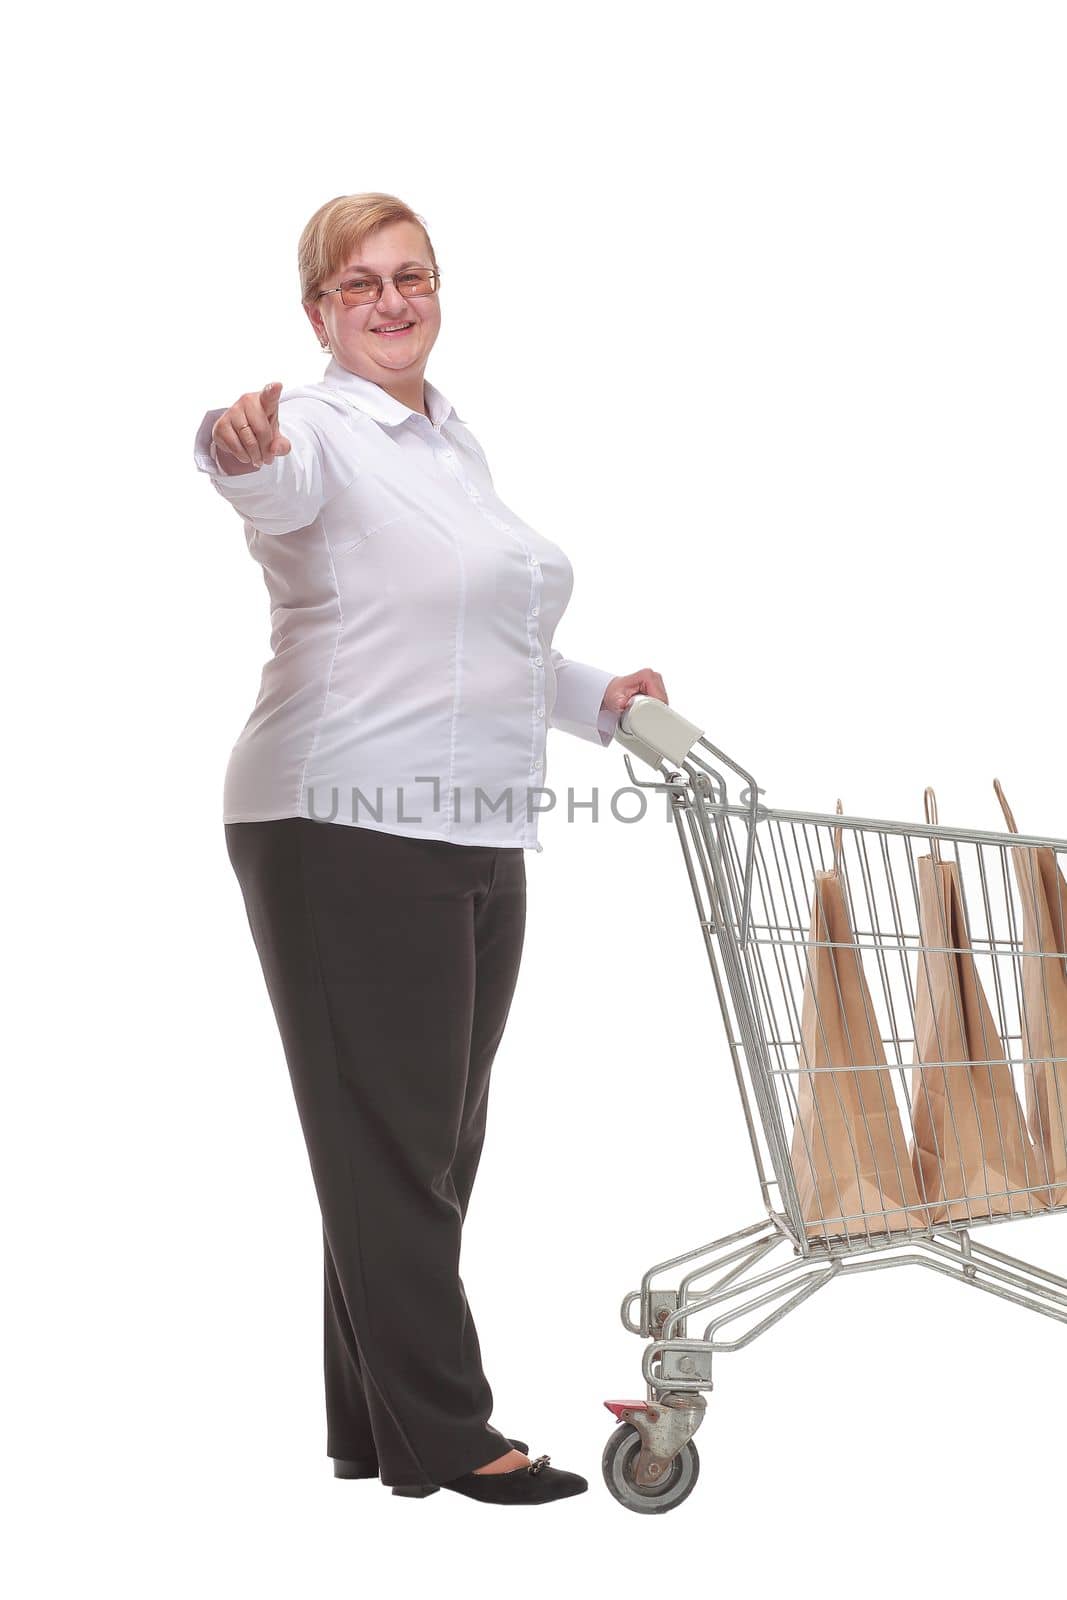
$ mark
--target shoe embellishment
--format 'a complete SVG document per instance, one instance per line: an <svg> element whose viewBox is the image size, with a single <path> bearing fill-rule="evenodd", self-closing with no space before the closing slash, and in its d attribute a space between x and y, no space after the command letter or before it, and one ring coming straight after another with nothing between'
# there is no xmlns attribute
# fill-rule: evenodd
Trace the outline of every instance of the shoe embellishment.
<svg viewBox="0 0 1067 1600"><path fill-rule="evenodd" d="M543 1454L534 1459L528 1468L529 1475L538 1475L549 1462L550 1458L548 1454Z"/></svg>

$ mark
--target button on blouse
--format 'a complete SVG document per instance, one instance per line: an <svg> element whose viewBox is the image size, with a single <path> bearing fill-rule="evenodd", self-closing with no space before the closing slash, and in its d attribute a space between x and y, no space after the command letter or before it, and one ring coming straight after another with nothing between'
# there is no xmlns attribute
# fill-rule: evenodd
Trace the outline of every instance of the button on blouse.
<svg viewBox="0 0 1067 1600"><path fill-rule="evenodd" d="M424 381L428 417L331 359L321 382L282 390L277 420L292 449L255 472L229 476L218 469L210 432L225 407L207 412L195 436L194 462L242 518L248 550L262 570L271 605L271 657L263 667L257 701L231 752L224 783L225 822L299 816L460 843L539 849L537 817L551 802L545 793L547 729L552 726L606 748L619 719L600 705L614 672L565 658L552 641L571 594L574 574L564 551L520 519L496 494L484 453L473 433L438 389Z"/></svg>

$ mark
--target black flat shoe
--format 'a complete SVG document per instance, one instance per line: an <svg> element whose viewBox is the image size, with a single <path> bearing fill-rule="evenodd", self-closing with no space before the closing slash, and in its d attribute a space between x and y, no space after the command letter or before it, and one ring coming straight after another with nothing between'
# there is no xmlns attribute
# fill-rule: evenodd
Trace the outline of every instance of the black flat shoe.
<svg viewBox="0 0 1067 1600"><path fill-rule="evenodd" d="M416 1485L399 1485L393 1487L392 1492L396 1496L415 1498L423 1498L439 1490L440 1486L435 1484L428 1483ZM523 1455L527 1454L528 1447L525 1442L514 1439L508 1439L509 1445Z"/></svg>
<svg viewBox="0 0 1067 1600"><path fill-rule="evenodd" d="M375 1478L379 1476L377 1459L353 1460L334 1458L334 1474L336 1478L349 1480ZM394 1493L416 1497L422 1497L437 1490L438 1485L426 1484L427 1485L399 1486L394 1487ZM509 1439L509 1444L523 1455L527 1454L527 1444L522 1441Z"/></svg>
<svg viewBox="0 0 1067 1600"><path fill-rule="evenodd" d="M500 1473L468 1473L446 1483L442 1486L482 1502L509 1505L538 1504L579 1494L588 1490L587 1480L578 1474L549 1466L549 1456L545 1454L536 1458L527 1466Z"/></svg>
<svg viewBox="0 0 1067 1600"><path fill-rule="evenodd" d="M334 1477L345 1479L377 1478L379 1474L377 1459L363 1460L349 1460L334 1458L333 1463Z"/></svg>

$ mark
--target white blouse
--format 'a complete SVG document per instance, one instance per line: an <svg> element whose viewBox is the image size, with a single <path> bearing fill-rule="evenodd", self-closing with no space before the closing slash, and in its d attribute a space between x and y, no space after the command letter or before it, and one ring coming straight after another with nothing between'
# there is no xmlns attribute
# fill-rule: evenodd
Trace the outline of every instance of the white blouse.
<svg viewBox="0 0 1067 1600"><path fill-rule="evenodd" d="M207 412L195 437L194 462L242 517L248 550L262 568L271 603L271 649L254 708L233 749L224 780L224 822L299 816L460 843L537 849L538 812L550 806L544 791L548 726L608 747L619 717L600 706L613 672L564 658L551 642L573 589L573 570L563 551L520 519L496 495L484 452L440 390L424 382L429 418L331 359L321 382L282 390L277 421L292 450L251 473L228 476L217 467L210 431L225 407Z"/></svg>

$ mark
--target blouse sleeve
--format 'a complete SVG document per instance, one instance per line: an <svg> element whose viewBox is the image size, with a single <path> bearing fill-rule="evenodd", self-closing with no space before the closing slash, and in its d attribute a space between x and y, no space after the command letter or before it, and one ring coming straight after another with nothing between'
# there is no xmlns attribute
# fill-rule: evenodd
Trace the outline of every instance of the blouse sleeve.
<svg viewBox="0 0 1067 1600"><path fill-rule="evenodd" d="M565 658L559 650L552 648L551 656L556 678L556 699L548 725L605 747L611 743L618 725L620 714L602 707L603 696L609 683L616 674L611 671Z"/></svg>
<svg viewBox="0 0 1067 1600"><path fill-rule="evenodd" d="M267 534L283 534L304 528L314 521L324 505L356 479L359 469L350 412L295 399L283 398L279 402L279 430L289 441L292 449L251 473L228 475L219 468L211 435L215 422L227 408L208 410L198 428L194 443L194 461L197 469L207 474L217 492L258 529Z"/></svg>

